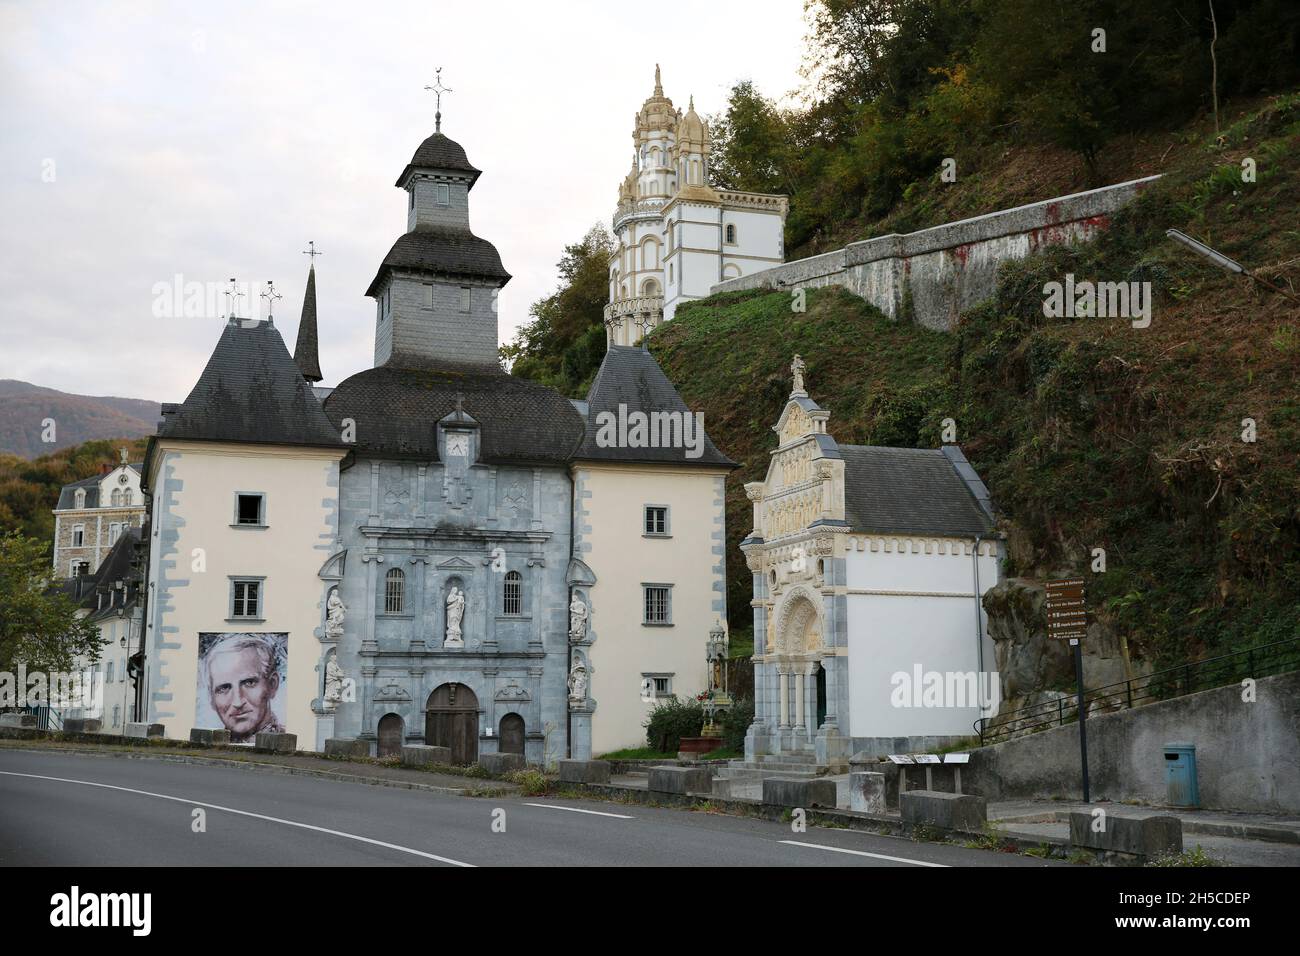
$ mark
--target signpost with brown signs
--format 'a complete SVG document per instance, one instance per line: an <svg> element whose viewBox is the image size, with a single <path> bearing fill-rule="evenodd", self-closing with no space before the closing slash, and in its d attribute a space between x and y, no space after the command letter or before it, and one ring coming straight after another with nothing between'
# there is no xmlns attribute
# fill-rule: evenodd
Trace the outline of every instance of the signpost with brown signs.
<svg viewBox="0 0 1300 956"><path fill-rule="evenodd" d="M1090 802L1090 796L1086 736L1086 712L1084 698L1082 654L1081 641L1086 634L1087 616L1084 579L1078 577L1046 582L1046 603L1045 610L1049 639L1069 640L1074 649L1083 792L1084 802Z"/></svg>

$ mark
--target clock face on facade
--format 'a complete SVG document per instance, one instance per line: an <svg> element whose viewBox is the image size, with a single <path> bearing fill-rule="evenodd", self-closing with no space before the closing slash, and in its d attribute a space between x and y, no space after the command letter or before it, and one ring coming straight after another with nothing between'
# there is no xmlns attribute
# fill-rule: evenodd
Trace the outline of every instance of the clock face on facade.
<svg viewBox="0 0 1300 956"><path fill-rule="evenodd" d="M467 457L469 449L469 436L464 434L449 434L446 438L446 453L448 457Z"/></svg>
<svg viewBox="0 0 1300 956"><path fill-rule="evenodd" d="M129 479L128 474L122 473L124 474L119 475L119 483L124 485L128 483Z"/></svg>

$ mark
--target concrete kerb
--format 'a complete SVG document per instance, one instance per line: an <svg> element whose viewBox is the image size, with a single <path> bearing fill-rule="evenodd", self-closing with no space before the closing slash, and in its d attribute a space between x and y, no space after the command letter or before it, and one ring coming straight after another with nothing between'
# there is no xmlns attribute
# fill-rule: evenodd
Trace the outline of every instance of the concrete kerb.
<svg viewBox="0 0 1300 956"><path fill-rule="evenodd" d="M1300 829L1265 824L1231 823L1220 821L1200 821L1181 817L1183 833L1296 845L1300 845ZM1071 810L1051 810L1043 813L999 818L995 822L1000 825L1023 823L1069 823ZM1165 808L1155 806L1143 808L1152 812L1164 811L1176 815L1185 808Z"/></svg>
<svg viewBox="0 0 1300 956"><path fill-rule="evenodd" d="M570 784L576 794L594 796L622 803L695 809L710 809L733 815L754 817L772 822L789 822L791 808L766 804L756 800L716 797L700 794L673 794L614 784ZM904 822L897 816L864 813L841 809L803 808L808 826L822 825L882 835L918 839L917 826ZM1066 859L1071 847L1067 838L1017 833L1013 831L998 831L997 838L1005 851L1021 853L1031 849L1043 850L1051 858ZM955 843L988 841L988 832L953 830L945 832L944 836ZM922 826L919 835L927 834L927 829Z"/></svg>

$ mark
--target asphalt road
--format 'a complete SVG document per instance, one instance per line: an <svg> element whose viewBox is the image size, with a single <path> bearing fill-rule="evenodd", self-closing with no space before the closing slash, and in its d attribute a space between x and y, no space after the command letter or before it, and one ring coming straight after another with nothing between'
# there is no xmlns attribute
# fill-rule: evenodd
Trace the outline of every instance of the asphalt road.
<svg viewBox="0 0 1300 956"><path fill-rule="evenodd" d="M218 766L100 756L4 751L0 753L0 866L363 866L367 865L576 866L1044 866L1052 861L813 826L798 834L787 824L699 812L590 801L515 796L474 798ZM202 810L203 832L196 832L196 810Z"/></svg>

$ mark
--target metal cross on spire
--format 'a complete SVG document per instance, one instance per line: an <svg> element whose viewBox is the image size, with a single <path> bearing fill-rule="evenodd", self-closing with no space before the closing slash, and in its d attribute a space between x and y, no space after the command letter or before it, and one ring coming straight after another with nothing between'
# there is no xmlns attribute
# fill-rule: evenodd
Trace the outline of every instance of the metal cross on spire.
<svg viewBox="0 0 1300 956"><path fill-rule="evenodd" d="M262 298L267 299L268 303L268 321L273 321L273 306L275 301L283 296L274 290L273 280L267 280L267 288L261 295Z"/></svg>
<svg viewBox="0 0 1300 956"><path fill-rule="evenodd" d="M224 292L230 309L229 317L234 318L237 312L239 299L244 298L244 293L238 289L236 277L230 277L230 288Z"/></svg>
<svg viewBox="0 0 1300 956"><path fill-rule="evenodd" d="M309 250L304 250L301 254L307 254L311 259L312 266L314 267L314 257L323 253L314 249L314 241L309 241Z"/></svg>
<svg viewBox="0 0 1300 956"><path fill-rule="evenodd" d="M442 67L438 67L435 71L435 85L425 85L425 90L435 92L436 102L435 125L435 132L440 132L441 114L441 95L445 92L452 92L453 90L442 85L440 77Z"/></svg>

